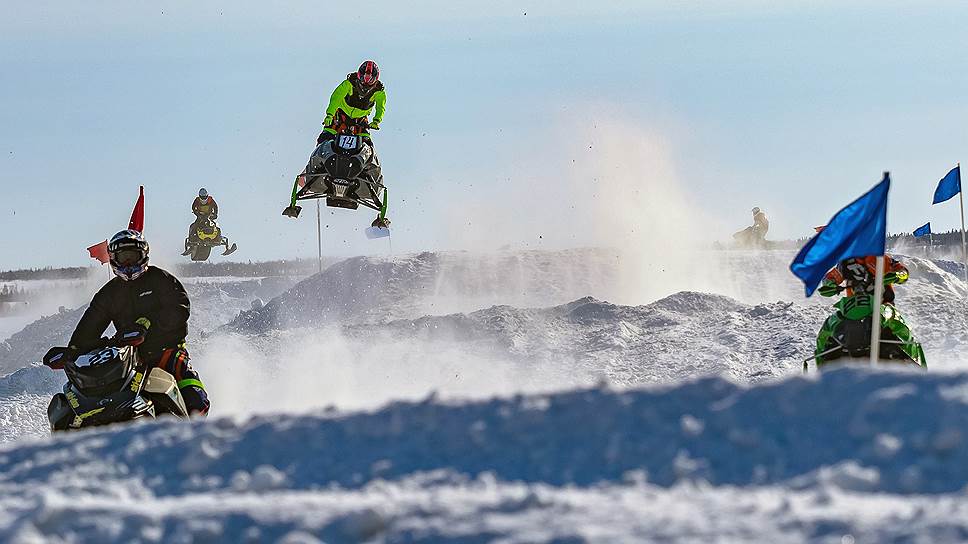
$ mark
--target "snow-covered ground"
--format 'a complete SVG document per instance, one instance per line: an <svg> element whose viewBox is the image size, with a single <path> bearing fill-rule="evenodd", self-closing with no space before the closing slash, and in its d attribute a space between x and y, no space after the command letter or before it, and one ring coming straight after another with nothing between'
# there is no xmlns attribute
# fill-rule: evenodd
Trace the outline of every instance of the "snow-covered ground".
<svg viewBox="0 0 968 544"><path fill-rule="evenodd" d="M361 413L316 412L295 416L262 416L247 420L218 419L184 425L173 421L122 426L0 446L0 541L118 542L494 542L960 542L968 532L968 435L968 375L840 369L817 378L794 378L750 387L715 377L660 388L619 391L597 388L474 402L443 402L432 398Z"/></svg>
<svg viewBox="0 0 968 544"><path fill-rule="evenodd" d="M966 408L968 401L968 291L955 262L910 257L912 280L898 289L898 304L926 348L930 372L845 369L803 379L799 369L833 300L803 297L802 287L788 271L791 252L703 252L677 264L642 260L631 265L613 250L578 249L558 251L449 252L347 259L306 280L187 281L193 302L192 357L214 401L211 419L189 425L159 422L48 437L45 407L64 377L30 362L68 336L83 308L68 309L32 324L0 346L0 396L0 541L415 542L419 541L504 542L653 541L700 542L960 542L968 535Z"/></svg>

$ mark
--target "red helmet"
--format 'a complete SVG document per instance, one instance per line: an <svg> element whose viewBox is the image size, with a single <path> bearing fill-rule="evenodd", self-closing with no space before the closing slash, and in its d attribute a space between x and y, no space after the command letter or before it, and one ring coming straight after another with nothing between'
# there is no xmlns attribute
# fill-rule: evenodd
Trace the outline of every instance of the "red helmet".
<svg viewBox="0 0 968 544"><path fill-rule="evenodd" d="M363 62L357 72L359 80L363 85L370 86L375 85L379 79L379 69L376 63L372 60L368 60Z"/></svg>

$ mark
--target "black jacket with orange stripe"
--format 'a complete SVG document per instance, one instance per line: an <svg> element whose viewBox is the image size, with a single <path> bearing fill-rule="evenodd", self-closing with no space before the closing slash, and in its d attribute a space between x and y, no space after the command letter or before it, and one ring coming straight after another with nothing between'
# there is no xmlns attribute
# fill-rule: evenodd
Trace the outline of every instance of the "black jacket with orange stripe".
<svg viewBox="0 0 968 544"><path fill-rule="evenodd" d="M158 267L148 266L146 272L136 279L128 281L116 277L103 286L95 295L78 323L69 344L83 352L95 347L109 324L113 323L117 331L132 328L140 318L146 318L150 324L144 341L139 348L141 355L149 360L157 359L165 349L178 347L184 343L187 335L187 324L190 314L190 302L184 287L173 275Z"/></svg>

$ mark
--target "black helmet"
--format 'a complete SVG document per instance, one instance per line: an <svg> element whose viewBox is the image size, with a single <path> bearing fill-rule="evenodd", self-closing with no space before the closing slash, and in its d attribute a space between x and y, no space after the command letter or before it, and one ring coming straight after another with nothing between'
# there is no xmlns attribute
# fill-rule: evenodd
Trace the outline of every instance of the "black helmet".
<svg viewBox="0 0 968 544"><path fill-rule="evenodd" d="M368 87L375 85L379 80L379 69L376 63L372 60L364 61L359 68L357 73L360 83Z"/></svg>
<svg viewBox="0 0 968 544"><path fill-rule="evenodd" d="M148 264L149 246L143 234L135 230L123 230L113 236L108 245L110 263L115 274L124 280L130 281L140 277L147 269Z"/></svg>
<svg viewBox="0 0 968 544"><path fill-rule="evenodd" d="M753 207L752 210L752 214L755 215L759 213L761 211L759 207Z"/></svg>
<svg viewBox="0 0 968 544"><path fill-rule="evenodd" d="M204 188L200 188L199 193L198 191L198 196L203 199L207 199L209 195L208 194L207 190Z"/></svg>

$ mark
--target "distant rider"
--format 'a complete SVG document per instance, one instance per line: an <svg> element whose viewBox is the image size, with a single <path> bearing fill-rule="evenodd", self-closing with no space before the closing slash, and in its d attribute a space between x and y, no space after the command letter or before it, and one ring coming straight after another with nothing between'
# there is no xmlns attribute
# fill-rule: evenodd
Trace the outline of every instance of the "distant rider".
<svg viewBox="0 0 968 544"><path fill-rule="evenodd" d="M876 257L872 256L848 259L841 262L827 273L818 291L823 296L827 297L839 295L841 291L846 291L846 296L851 296L859 289L873 294L876 271ZM904 284L910 276L907 267L892 257L887 256L885 262L884 290L883 303L893 305L895 298L895 294L892 284Z"/></svg>
<svg viewBox="0 0 968 544"><path fill-rule="evenodd" d="M198 196L193 202L192 207L192 211L196 216L196 223L205 218L210 217L214 220L217 219L218 213L218 206L213 197L212 198L204 187L199 190Z"/></svg>
<svg viewBox="0 0 968 544"><path fill-rule="evenodd" d="M754 248L765 248L767 245L765 238L769 228L769 223L764 212L758 207L752 208L753 218L753 225L735 233L733 237L741 247Z"/></svg>
<svg viewBox="0 0 968 544"><path fill-rule="evenodd" d="M317 140L317 145L326 140L335 138L335 134L354 126L365 139L369 140L367 129L379 130L386 108L386 92L383 84L379 79L379 68L373 60L367 60L361 64L357 72L348 74L346 78L332 93L326 112L323 130ZM366 120L375 107L375 113L371 122Z"/></svg>
<svg viewBox="0 0 968 544"><path fill-rule="evenodd" d="M218 206L212 195L211 197L205 188L201 188L198 193L198 197L192 202L192 211L196 217L194 221L189 228L188 240L194 240L197 236L197 231L209 217L216 221L218 214ZM186 255L189 251L186 246Z"/></svg>
<svg viewBox="0 0 968 544"><path fill-rule="evenodd" d="M753 239L760 244L765 243L765 237L769 230L769 222L764 212L758 207L752 208L753 220L753 224L751 227L753 235Z"/></svg>
<svg viewBox="0 0 968 544"><path fill-rule="evenodd" d="M190 302L184 287L173 275L157 267L148 265L149 246L141 232L125 229L113 236L108 246L111 266L116 276L97 292L76 327L69 344L77 353L85 353L96 346L108 325L113 323L121 339L125 337L128 345L137 346L140 355L150 368L159 367L171 374L176 380L190 414L206 415L210 405L204 386L190 364L186 347L187 325L190 313Z"/></svg>

